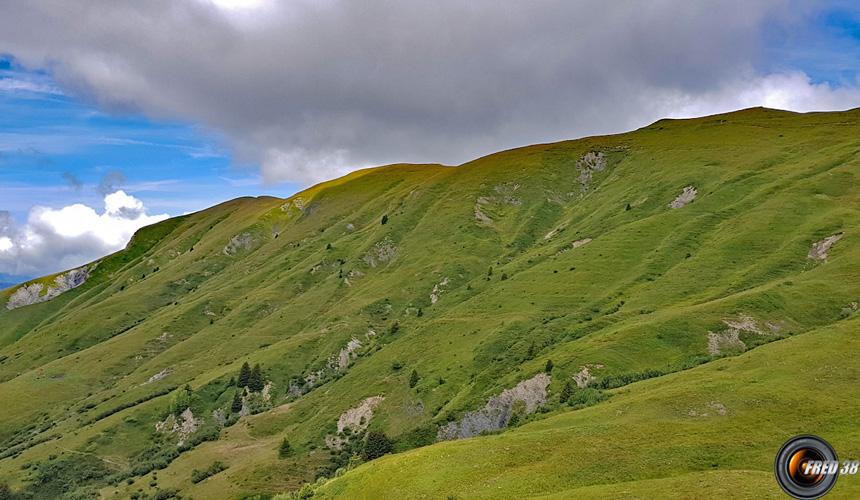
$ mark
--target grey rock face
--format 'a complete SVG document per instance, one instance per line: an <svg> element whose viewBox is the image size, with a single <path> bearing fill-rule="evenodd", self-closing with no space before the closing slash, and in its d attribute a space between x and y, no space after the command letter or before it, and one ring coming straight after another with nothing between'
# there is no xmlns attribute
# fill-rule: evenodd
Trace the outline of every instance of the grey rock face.
<svg viewBox="0 0 860 500"><path fill-rule="evenodd" d="M48 286L47 290L43 294L44 285L39 283L35 283L18 288L10 297L6 305L9 310L50 300L85 283L89 276L90 270L86 267L81 267L67 272L56 277L52 286Z"/></svg>
<svg viewBox="0 0 860 500"><path fill-rule="evenodd" d="M497 396L490 399L484 408L471 412L466 413L459 422L451 422L440 428L437 434L437 441L450 440L466 438L476 436L483 432L502 429L508 426L514 404L518 402L524 403L526 413L533 413L538 407L546 402L547 388L550 382L550 375L541 373L529 379L524 380L512 389L507 389Z"/></svg>

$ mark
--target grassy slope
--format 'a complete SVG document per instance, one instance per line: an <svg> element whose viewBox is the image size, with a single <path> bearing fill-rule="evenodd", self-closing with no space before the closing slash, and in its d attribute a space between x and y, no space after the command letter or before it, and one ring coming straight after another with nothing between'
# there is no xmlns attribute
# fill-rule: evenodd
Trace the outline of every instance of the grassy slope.
<svg viewBox="0 0 860 500"><path fill-rule="evenodd" d="M329 456L318 449L341 413L368 396L386 395L371 425L396 437L480 406L490 396L540 371L546 359L555 361L551 394L585 363L603 363L599 376L653 369L668 371L703 360L709 330L720 329L722 319L743 314L782 325L778 333L743 338L750 345L803 333L744 355L632 387L593 408L572 412L551 404L554 417L493 437L440 445L384 459L334 482L328 491L357 487L402 460L404 469L438 464L439 450L479 450L483 443L528 443L580 427L600 412L593 444L608 440L618 465L595 477L592 466L576 468L525 453L489 464L456 487L456 474L443 475L459 493L487 494L477 482L509 482L521 463L566 468L531 491L553 492L600 483L674 477L612 486L678 491L698 481L712 483L742 477L721 469L761 470L788 430L774 429L756 435L749 454L718 455L714 472L705 448L712 418L691 422L687 434L653 436L664 428L643 418L664 411L670 387L686 388L691 405L712 401L696 384L714 374L742 377L739 363L777 350L811 356L801 342L842 332L846 305L859 299L860 255L854 242L858 233L858 112L799 115L771 110L756 109L687 121L665 120L633 133L528 147L495 154L459 167L400 165L363 171L301 192L289 204L276 198L240 199L144 229L124 251L103 260L89 283L52 301L0 314L0 405L16 409L0 417L0 475L19 487L28 481L22 465L46 462L50 455L86 454L99 457L114 471L138 465L142 452L161 442L151 431L171 399L162 392L188 383L203 395L197 414L228 405L232 392L217 388L246 361L261 363L274 386L273 410L246 418L221 433L221 438L189 450L158 474L158 487L175 487L198 498L284 491L312 478ZM288 380L319 368L353 336L370 345L344 374L284 407ZM596 175L589 192L581 196L574 162L591 149L608 152L611 168ZM759 416L785 420L794 400L777 378L761 375L759 389L773 392ZM672 448L688 475L640 469L648 443ZM733 430L747 437L751 402L729 399L740 389L719 387ZM805 258L811 242L844 230L827 263L813 264ZM496 221L490 228L474 222L474 205L479 196L502 198L499 189L521 203L491 203L482 209ZM394 260L372 268L361 257L385 240L398 248ZM189 482L191 469L204 469L218 458L231 468L194 486ZM124 496L135 490L153 491L150 474L101 493ZM689 183L699 188L699 199L681 210L665 207ZM222 249L234 235L253 234L254 246L226 256ZM622 450L630 428L643 429L641 453ZM298 452L286 461L277 459L275 447L287 435ZM624 400L641 407L642 421L615 413ZM820 403L836 416L848 411L836 394ZM571 241L593 237L591 244L559 254ZM430 304L430 291L448 277L438 303ZM414 391L405 383L412 368L423 376ZM444 492L445 484L416 484L416 491ZM836 367L849 372L857 366L848 356ZM172 370L161 381L143 383L163 369ZM533 360L523 359L532 342L539 352ZM752 472L763 489L773 484ZM396 321L401 327L395 335L386 333ZM369 328L380 334L368 342Z"/></svg>
<svg viewBox="0 0 860 500"><path fill-rule="evenodd" d="M729 491L732 497L780 497L772 477L772 464L779 445L792 435L813 430L827 437L843 458L860 456L860 428L852 418L860 409L852 390L860 381L860 366L855 360L860 343L857 332L860 321L852 320L761 347L737 357L722 359L697 368L620 388L611 400L593 407L554 416L498 435L440 444L378 459L326 484L320 497L369 498L443 498L450 494L466 498L520 498L533 494L554 494L557 498L608 497L634 497L673 496L683 498L712 496ZM860 483L848 476L837 483L833 497L854 498L860 493ZM715 410L716 402L726 407L724 416Z"/></svg>

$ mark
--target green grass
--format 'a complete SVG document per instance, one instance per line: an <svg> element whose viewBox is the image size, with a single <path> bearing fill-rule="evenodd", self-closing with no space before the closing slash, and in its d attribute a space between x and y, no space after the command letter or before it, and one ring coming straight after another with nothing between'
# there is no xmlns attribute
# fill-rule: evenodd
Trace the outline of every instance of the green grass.
<svg viewBox="0 0 860 500"><path fill-rule="evenodd" d="M851 354L860 280L860 188L860 112L797 114L760 108L691 120L665 120L631 133L526 147L494 154L460 166L396 165L365 170L313 187L287 200L267 197L239 199L142 229L125 250L100 260L88 283L51 301L10 311L0 307L0 406L16 410L0 414L0 481L36 493L37 471L51 461L102 460L110 474L79 486L113 499L171 489L195 498L273 494L296 489L337 464L323 445L341 413L371 396L384 396L369 425L393 437L397 453L359 467L323 487L319 494L353 496L364 490L383 497L396 482L403 495L458 498L527 495L635 497L654 491L686 498L700 487L715 495L734 484L750 495L774 495L776 486L766 473L780 442L793 433L820 431L847 457L859 428L848 416L857 409L843 391L800 390L790 371L824 366L845 378L812 371L807 374L850 392L858 366ZM555 363L545 412L523 418L518 428L472 440L428 445L438 425L483 406L489 398L542 371L548 358ZM212 440L214 409L229 409L235 389L227 385L244 361L262 364L272 397ZM192 410L206 422L179 448L178 436L155 433L155 424L167 415L173 390L189 384L193 391ZM764 333L741 333L746 349L727 350L727 357L708 356L708 333L745 314L754 318ZM300 397L289 396L290 382L324 368L353 337L363 342L346 371L328 371L320 385ZM575 165L583 153L604 150L610 163L582 193ZM574 393L574 405L559 405L556 395L584 365L595 365L593 389ZM807 260L810 244L839 231L844 233L825 263ZM691 183L700 192L695 202L674 211L666 205ZM248 233L254 242L228 256L223 250L232 237ZM728 415L696 418L713 400L727 406ZM217 461L228 468L194 484L191 472L207 470ZM487 226L474 220L477 199L488 199L481 209L495 221ZM377 259L381 241L397 248L389 262ZM276 449L286 436L294 454L281 460ZM654 467L654 453L671 460L671 468ZM408 383L413 369L421 375L414 389ZM836 491L854 492L845 478ZM574 249L570 242L592 238L592 242ZM730 435L742 440L737 446L723 442ZM600 449L604 461L589 462Z"/></svg>

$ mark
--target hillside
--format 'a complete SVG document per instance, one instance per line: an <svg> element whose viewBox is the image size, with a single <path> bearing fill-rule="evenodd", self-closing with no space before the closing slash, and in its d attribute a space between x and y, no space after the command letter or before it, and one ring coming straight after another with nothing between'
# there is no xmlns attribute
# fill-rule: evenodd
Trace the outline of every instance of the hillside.
<svg viewBox="0 0 860 500"><path fill-rule="evenodd" d="M857 352L860 210L860 111L801 114L759 108L689 120L662 120L635 132L525 147L490 155L459 166L395 165L363 170L285 198L244 198L143 228L126 249L87 266L0 292L0 405L14 410L0 414L0 481L33 498L169 498L238 498L292 491L321 476L315 495L325 498L488 498L548 495L556 498L720 494L779 497L770 469L782 441L799 432L821 434L846 458L860 458L859 403L851 395L860 380ZM391 439L395 453L359 464L365 434L381 430ZM260 365L258 390L237 390L242 364ZM834 497L857 497L860 481L845 477L833 490ZM279 457L279 446L286 437L292 449Z"/></svg>

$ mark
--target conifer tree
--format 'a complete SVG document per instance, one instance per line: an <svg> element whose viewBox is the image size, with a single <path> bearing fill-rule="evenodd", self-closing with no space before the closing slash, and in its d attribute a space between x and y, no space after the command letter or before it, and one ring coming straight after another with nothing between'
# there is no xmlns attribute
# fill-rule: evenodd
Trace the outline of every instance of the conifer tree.
<svg viewBox="0 0 860 500"><path fill-rule="evenodd" d="M248 382L248 387L250 391L255 392L259 392L263 390L264 386L263 376L262 375L260 365L256 364L251 371Z"/></svg>
<svg viewBox="0 0 860 500"><path fill-rule="evenodd" d="M237 413L241 412L243 406L242 395L242 390L240 389L235 392L231 405L231 409L232 413Z"/></svg>
<svg viewBox="0 0 860 500"><path fill-rule="evenodd" d="M409 386L410 388L414 388L417 384L420 378L417 371L413 369L410 376L409 382Z"/></svg>
<svg viewBox="0 0 860 500"><path fill-rule="evenodd" d="M383 432L377 431L372 431L367 434L365 445L362 456L366 460L372 460L391 452L393 448L391 441Z"/></svg>
<svg viewBox="0 0 860 500"><path fill-rule="evenodd" d="M248 386L251 373L250 365L246 362L244 362L240 370L237 383L239 387L246 387Z"/></svg>

